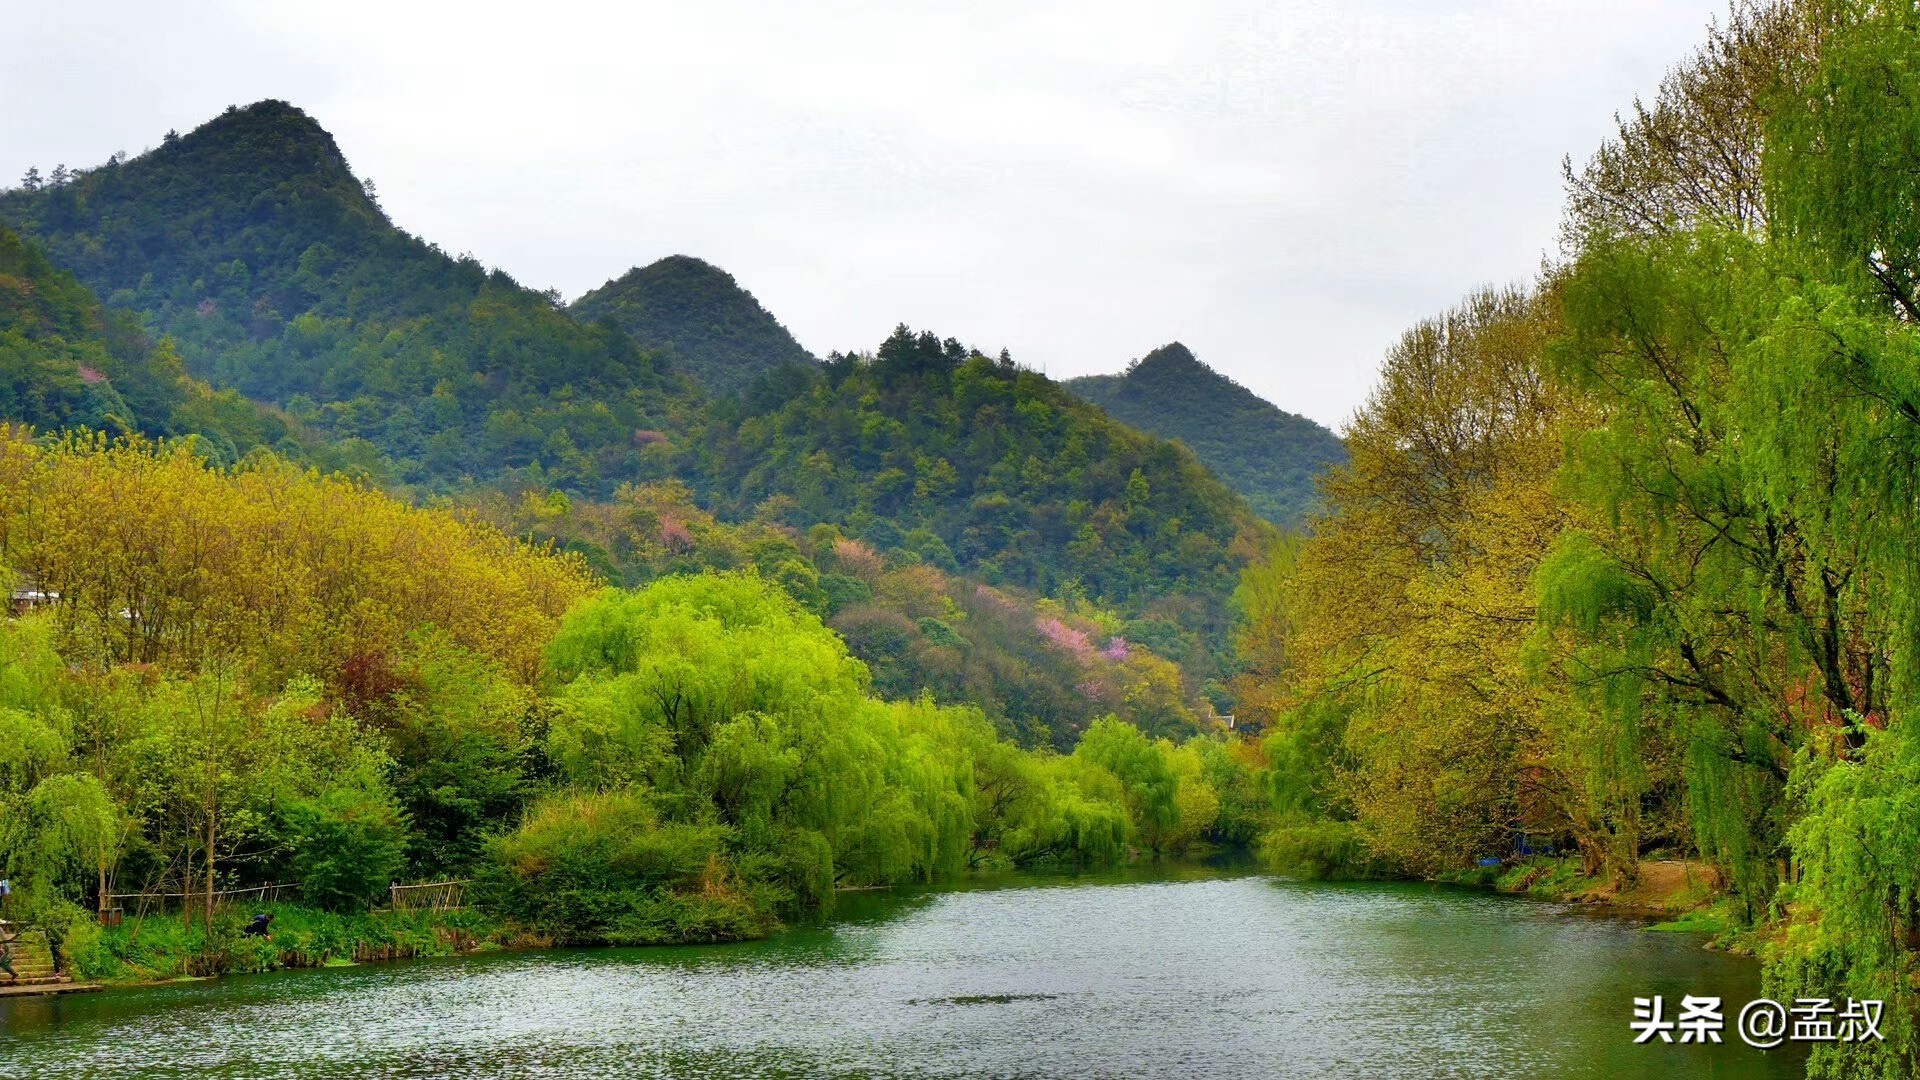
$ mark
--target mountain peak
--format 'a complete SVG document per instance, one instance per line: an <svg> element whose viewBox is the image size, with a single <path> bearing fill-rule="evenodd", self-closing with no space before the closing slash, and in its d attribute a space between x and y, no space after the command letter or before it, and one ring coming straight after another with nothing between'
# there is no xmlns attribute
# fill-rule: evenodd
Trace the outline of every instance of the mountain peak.
<svg viewBox="0 0 1920 1080"><path fill-rule="evenodd" d="M620 279L624 281L639 276L662 276L672 274L680 274L705 277L731 285L737 285L734 277L723 269L699 257L683 254L674 254L662 258L644 267L635 267Z"/></svg>
<svg viewBox="0 0 1920 1080"><path fill-rule="evenodd" d="M270 184L291 181L314 182L326 187L347 182L358 188L347 161L331 134L307 113L283 100L267 99L243 107L235 105L183 136L171 138L151 155L154 163L203 171L232 179L249 179ZM145 160L132 163L136 167L146 164Z"/></svg>
<svg viewBox="0 0 1920 1080"><path fill-rule="evenodd" d="M1345 460L1345 448L1334 433L1306 418L1283 411L1199 360L1187 346L1176 341L1162 346L1130 364L1122 375L1085 376L1068 382L1071 391L1139 430L1186 443L1203 463L1244 494L1260 514L1280 525L1300 525L1316 503L1315 477L1328 466Z"/></svg>
<svg viewBox="0 0 1920 1080"><path fill-rule="evenodd" d="M1148 397L1176 384L1204 382L1217 384L1223 392L1231 394L1239 404L1250 406L1254 403L1267 408L1274 407L1234 380L1203 362L1185 344L1175 341L1154 350L1130 364L1120 378L1132 396Z"/></svg>
<svg viewBox="0 0 1920 1080"><path fill-rule="evenodd" d="M764 373L789 363L812 365L816 361L768 311L724 269L691 255L675 254L630 271L579 298L570 308L576 317L590 321L608 317L646 347L666 351L711 390L720 394L743 389Z"/></svg>
<svg viewBox="0 0 1920 1080"><path fill-rule="evenodd" d="M1188 347L1176 340L1152 351L1129 366L1128 375L1144 372L1190 371L1195 368L1213 371L1198 360Z"/></svg>

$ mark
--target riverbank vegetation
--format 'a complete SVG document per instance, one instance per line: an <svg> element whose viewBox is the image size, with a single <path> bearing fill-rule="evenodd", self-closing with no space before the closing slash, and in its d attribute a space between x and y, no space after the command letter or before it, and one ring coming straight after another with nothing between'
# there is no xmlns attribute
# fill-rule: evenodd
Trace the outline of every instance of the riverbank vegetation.
<svg viewBox="0 0 1920 1080"><path fill-rule="evenodd" d="M533 548L451 511L413 508L350 481L305 471L264 453L225 467L182 445L76 437L37 439L18 429L0 441L0 554L30 572L36 604L0 625L0 872L14 882L7 915L62 936L86 973L168 975L320 962L388 947L414 953L485 940L559 943L716 941L762 936L785 918L824 910L837 888L937 879L980 866L1087 865L1250 838L1262 813L1261 761L1255 748L1214 738L1158 740L1117 719L1096 720L1070 753L1020 748L974 706L877 696L869 670L815 611L759 567L668 575L632 591L599 587L579 557ZM393 881L463 879L480 923L414 923L404 912L366 921ZM224 891L297 881L301 904L269 945L242 937ZM97 930L87 909L122 908L120 926Z"/></svg>
<svg viewBox="0 0 1920 1080"><path fill-rule="evenodd" d="M1279 545L1246 576L1242 709L1263 715L1289 816L1267 836L1271 851L1330 873L1352 864L1426 876L1545 848L1578 856L1586 871L1629 885L1662 852L1705 860L1725 882L1733 923L1757 929L1774 996L1887 999L1887 1041L1816 1047L1810 1069L1817 1076L1908 1076L1920 1062L1912 982L1920 971L1915 746L1916 467L1920 438L1920 171L1920 15L1910 5L1818 1L1743 5L1584 168L1570 168L1565 252L1528 288L1486 290L1405 335L1347 436L1351 460L1324 485L1327 510L1308 539Z"/></svg>
<svg viewBox="0 0 1920 1080"><path fill-rule="evenodd" d="M289 903L272 903L241 909L219 908L211 922L178 914L150 914L107 928L88 921L74 922L62 944L69 972L89 980L110 983L145 983L297 968L335 967L367 962L451 955L544 942L515 934L500 920L476 910L401 912L346 912ZM248 935L244 929L253 914L271 914L271 935Z"/></svg>

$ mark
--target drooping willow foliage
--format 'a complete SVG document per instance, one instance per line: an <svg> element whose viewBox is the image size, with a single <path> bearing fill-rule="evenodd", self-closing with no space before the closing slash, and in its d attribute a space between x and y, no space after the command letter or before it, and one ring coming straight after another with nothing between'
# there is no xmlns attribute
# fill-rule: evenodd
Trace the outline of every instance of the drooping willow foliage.
<svg viewBox="0 0 1920 1080"><path fill-rule="evenodd" d="M1130 845L1175 852L1203 839L1244 841L1266 806L1255 792L1259 758L1224 742L1195 740L1177 747L1113 719L1098 722L1071 756L1026 751L1000 739L977 707L884 701L871 695L867 669L829 628L785 591L751 571L669 577L632 592L609 591L574 610L548 648L551 716L546 751L568 786L539 804L521 829L493 845L485 890L501 906L565 939L634 942L744 936L780 911L823 907L836 887L935 879L977 864L1100 863L1118 859Z"/></svg>
<svg viewBox="0 0 1920 1080"><path fill-rule="evenodd" d="M1565 255L1524 295L1472 301L1407 335L1349 438L1353 461L1327 484L1328 511L1307 540L1249 571L1244 648L1260 693L1242 695L1272 718L1267 750L1293 812L1268 839L1276 852L1311 863L1384 861L1403 870L1433 872L1549 846L1580 852L1588 869L1630 889L1644 857L1698 858L1716 867L1742 921L1760 927L1775 996L1886 998L1891 1016L1886 1043L1816 1048L1814 1075L1909 1076L1920 1063L1912 982L1920 967L1920 761L1911 730L1920 616L1920 241L1920 13L1911 2L1742 3L1582 171L1571 169Z"/></svg>

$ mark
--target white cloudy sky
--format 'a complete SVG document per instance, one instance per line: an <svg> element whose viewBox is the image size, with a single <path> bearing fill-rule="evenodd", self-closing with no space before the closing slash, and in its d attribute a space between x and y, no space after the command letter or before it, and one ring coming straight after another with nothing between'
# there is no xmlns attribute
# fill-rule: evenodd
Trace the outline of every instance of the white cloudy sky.
<svg viewBox="0 0 1920 1080"><path fill-rule="evenodd" d="M0 0L0 178L142 150L237 103L283 97L319 119L404 228L570 297L667 253L693 253L728 268L817 353L872 347L898 321L1013 355L1057 377L1112 370L1170 339L1284 407L1338 425L1364 398L1382 354L1403 328L1481 283L1527 279L1555 241L1562 155L1586 156L1625 106L1697 42L1722 0L1268 0L944 2L414 3L394 1L187 3Z"/></svg>

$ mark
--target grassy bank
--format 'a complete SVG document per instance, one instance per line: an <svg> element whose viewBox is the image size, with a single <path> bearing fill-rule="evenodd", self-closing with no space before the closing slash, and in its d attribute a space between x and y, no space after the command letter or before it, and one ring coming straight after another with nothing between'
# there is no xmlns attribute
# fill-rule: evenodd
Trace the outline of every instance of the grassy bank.
<svg viewBox="0 0 1920 1080"><path fill-rule="evenodd" d="M199 918L189 923L177 914L130 918L116 928L81 924L72 929L64 945L72 973L83 979L108 982L150 982L177 978L347 964L366 961L452 955L522 943L503 922L476 911L341 914L285 904L216 913L210 930ZM243 927L257 910L274 914L270 940L243 934Z"/></svg>
<svg viewBox="0 0 1920 1080"><path fill-rule="evenodd" d="M1735 924L1726 908L1726 895L1716 872L1707 864L1680 860L1649 860L1641 863L1633 880L1624 882L1605 876L1587 876L1577 858L1536 857L1496 867L1476 868L1438 876L1447 883L1486 886L1505 893L1604 906L1626 913L1661 918L1649 930L1726 935Z"/></svg>

